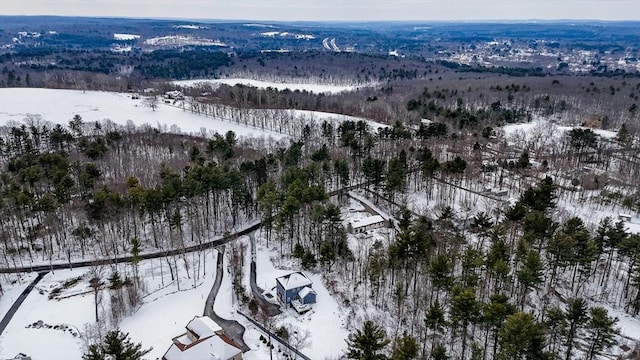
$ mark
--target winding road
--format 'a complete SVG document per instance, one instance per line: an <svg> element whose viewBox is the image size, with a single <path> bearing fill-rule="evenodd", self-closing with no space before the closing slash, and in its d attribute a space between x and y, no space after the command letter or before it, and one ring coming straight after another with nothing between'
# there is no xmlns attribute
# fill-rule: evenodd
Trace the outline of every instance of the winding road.
<svg viewBox="0 0 640 360"><path fill-rule="evenodd" d="M14 273L51 271L63 269L92 266L107 265L132 262L135 257L128 255L111 258L107 258L66 263L45 264L41 265L34 265L19 267L0 268L0 273ZM239 237L253 232L261 227L261 222L257 222L229 236L217 239L204 243L190 246L183 249L180 248L171 250L160 251L140 254L136 259L141 260L152 259L182 254L217 247L226 244L235 240Z"/></svg>

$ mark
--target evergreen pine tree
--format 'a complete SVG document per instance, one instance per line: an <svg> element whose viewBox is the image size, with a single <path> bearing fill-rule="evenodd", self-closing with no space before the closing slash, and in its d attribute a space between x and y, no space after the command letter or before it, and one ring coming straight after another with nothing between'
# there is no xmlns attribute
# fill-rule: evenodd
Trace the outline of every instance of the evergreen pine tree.
<svg viewBox="0 0 640 360"><path fill-rule="evenodd" d="M102 344L96 345L98 344L91 345L88 350L83 356L83 360L103 360L107 359L120 360L141 360L143 356L150 352L152 348L143 350L140 343L135 344L130 341L128 333L124 333L117 329L112 331L108 332Z"/></svg>
<svg viewBox="0 0 640 360"><path fill-rule="evenodd" d="M614 327L618 320L619 319L608 316L608 313L606 309L601 307L595 307L590 309L590 318L586 326L590 345L587 355L587 360L591 360L602 351L610 347L615 344L614 336L619 334L619 329Z"/></svg>
<svg viewBox="0 0 640 360"><path fill-rule="evenodd" d="M383 329L371 320L366 320L362 329L357 329L355 333L350 334L347 341L348 347L346 356L350 359L365 360L382 360L386 359L386 356L380 353L389 342Z"/></svg>
<svg viewBox="0 0 640 360"><path fill-rule="evenodd" d="M508 317L500 333L500 339L501 350L497 357L499 359L511 360L526 359L542 359L543 355L542 351L544 347L544 333L542 325L535 321L532 314L528 313L518 312Z"/></svg>
<svg viewBox="0 0 640 360"><path fill-rule="evenodd" d="M450 357L447 354L447 352L445 346L440 343L439 343L437 344L436 344L431 352L430 357L433 360L449 360Z"/></svg>
<svg viewBox="0 0 640 360"><path fill-rule="evenodd" d="M585 300L581 298L574 298L568 300L566 312L566 316L568 323L569 329L567 333L566 345L567 347L565 358L566 360L570 360L575 338L578 330L584 326L588 320L587 304Z"/></svg>
<svg viewBox="0 0 640 360"><path fill-rule="evenodd" d="M408 360L417 359L419 351L419 346L415 339L405 333L402 337L397 339L396 345L392 355L391 360Z"/></svg>

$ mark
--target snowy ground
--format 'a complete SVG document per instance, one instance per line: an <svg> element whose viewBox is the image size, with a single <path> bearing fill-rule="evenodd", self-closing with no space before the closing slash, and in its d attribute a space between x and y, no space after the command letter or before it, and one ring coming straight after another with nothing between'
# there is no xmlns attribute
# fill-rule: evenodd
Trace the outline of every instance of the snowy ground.
<svg viewBox="0 0 640 360"><path fill-rule="evenodd" d="M4 274L0 275L0 284L4 292L0 296L0 319L3 317L18 297L30 283L34 280L37 275L36 273L28 273L26 274Z"/></svg>
<svg viewBox="0 0 640 360"><path fill-rule="evenodd" d="M195 316L202 315L206 299L215 281L217 251L211 250L206 252L206 262L200 266L204 273L194 284L193 278L188 280L183 272L181 288L179 292L175 283L163 286L160 282L158 261L166 261L162 259L156 260L156 264L146 269L144 276L148 287L155 290L144 299L144 305L134 314L124 319L120 325L121 330L129 333L133 341L141 342L145 348L153 347L153 350L145 357L149 359L161 358L170 346L172 338L185 332L185 326ZM221 288L219 297L225 291Z"/></svg>
<svg viewBox="0 0 640 360"><path fill-rule="evenodd" d="M154 111L144 104L144 98L132 100L129 94L122 93L30 88L5 88L0 90L0 96L3 100L3 105L0 111L0 125L14 124L23 124L27 118L36 119L66 126L75 115L80 115L85 123L108 120L121 125L126 125L130 124L138 126L147 124L153 127L166 127L167 131L200 134L204 131L206 134L215 131L223 134L230 130L235 132L239 136L262 137L280 139L286 136L276 132L260 130L235 123L202 116L171 106L158 102L159 107Z"/></svg>
<svg viewBox="0 0 640 360"><path fill-rule="evenodd" d="M308 346L299 348L301 352L312 359L332 359L339 358L344 352L346 348L345 340L352 329L347 322L347 311L329 291L322 276L316 273L303 271L313 282L312 288L317 292L317 303L312 306L312 310L302 315L297 314L293 309L289 309L272 319L274 328L284 327L292 334L297 331L299 335L309 331ZM256 233L257 245L257 284L267 292L276 286L276 278L301 269L296 259L280 259L277 241L271 242L268 249L264 241L260 239L260 232ZM268 348L263 344L253 340L259 338L260 334L254 327L247 325L246 341L249 346L257 349L245 354L245 359L256 360L268 358ZM249 268L248 261L247 261L246 272ZM250 253L247 241L247 252ZM255 346L259 343L260 347Z"/></svg>
<svg viewBox="0 0 640 360"><path fill-rule="evenodd" d="M82 268L73 270L58 270L45 276L19 309L0 338L0 359L9 358L21 352L31 356L35 360L58 359L80 359L85 349L85 324L94 324L94 298L86 275L90 268ZM128 332L133 341L142 343L145 348L154 347L145 358L152 359L161 358L170 345L172 338L184 332L184 327L194 316L202 314L206 298L213 284L215 275L215 250L209 250L200 261L200 276L196 281L190 269L190 280L182 267L180 290L178 292L177 283L170 280L165 259L145 260L140 263L140 274L143 279L148 293L144 298L142 307L131 316L124 318L120 325L121 330ZM51 290L65 281L82 276L82 280L68 289L62 291L60 300L49 300L48 296ZM3 312L12 304L10 300L26 286L27 281L22 285L9 288L4 296L0 297L0 307ZM66 331L43 327L42 328L26 327L41 320L44 325L67 325L70 330ZM100 312L104 322L107 316L101 313L106 310L108 294L104 290ZM104 268L104 279L111 273L110 268ZM120 265L119 272L124 275L126 265ZM163 270L160 264L161 260L165 262ZM160 272L164 270L164 281Z"/></svg>
<svg viewBox="0 0 640 360"><path fill-rule="evenodd" d="M93 298L91 294L72 296L60 301L48 300L48 291L63 281L85 274L86 268L77 270L62 270L47 274L24 302L15 315L0 338L0 358L4 359L12 357L21 352L31 356L34 360L62 358L69 359L81 359L83 343L79 334L86 322L91 321L94 315ZM88 284L82 283L70 289L75 293L87 291ZM67 325L71 331L47 328L46 325L63 325ZM43 327L37 328L27 327L41 320Z"/></svg>
<svg viewBox="0 0 640 360"><path fill-rule="evenodd" d="M85 336L86 325L94 323L94 297L88 282L89 267L72 270L60 270L47 274L25 301L5 331L0 338L0 358L9 358L21 352L30 355L34 360L57 359L80 359L86 347ZM119 325L121 330L128 333L132 341L142 343L145 348L153 347L146 359L160 359L170 345L172 338L183 333L185 325L195 316L202 314L206 298L214 283L216 250L209 250L200 260L200 274L194 277L194 266L190 267L188 279L182 261L177 261L181 271L179 291L176 281L171 282L165 259L144 260L139 264L139 271L146 288L143 304L135 313L123 319ZM345 340L350 330L347 320L347 312L329 292L321 275L309 272L305 272L313 282L313 287L318 295L318 301L310 312L300 316L291 309L273 318L273 328L284 327L291 333L303 334L309 332L308 345L299 350L313 359L335 359L345 352L346 345ZM225 272L222 284L215 303L215 311L223 317L240 321L246 328L245 341L252 350L244 355L247 360L261 360L269 357L269 348L258 339L263 333L236 312L236 302L232 293L231 277L228 271L228 256L225 256ZM259 242L257 246L258 253L257 278L258 285L268 290L274 287L276 277L300 270L297 260L280 260L276 243L269 249ZM12 304L14 299L36 275L23 275L21 282L11 285L9 276L2 279L5 293L0 299L0 310L4 313ZM52 289L58 287L64 282L77 277L83 277L78 283L62 291L59 300L49 300L48 296ZM104 290L99 315L106 319L104 312L108 312L108 291ZM124 274L132 271L131 265L119 265L119 273ZM246 261L244 282L248 290L249 261ZM48 329L47 325L55 326L66 325L68 330ZM197 264L197 254L188 255L189 263ZM103 274L104 281L112 271L110 267L104 267ZM276 346L273 359L284 359L283 353L278 353ZM249 257L248 237L240 240L246 244ZM42 320L42 326L38 328L30 326Z"/></svg>
<svg viewBox="0 0 640 360"><path fill-rule="evenodd" d="M333 94L343 92L353 91L361 86L330 85L305 83L289 83L271 82L241 78L227 78L225 79L197 79L193 80L173 81L174 84L185 87L196 87L201 84L216 86L220 84L226 84L232 86L239 84L265 89L269 87L279 90L283 90L288 89L292 91L305 91L317 93Z"/></svg>
<svg viewBox="0 0 640 360"><path fill-rule="evenodd" d="M363 118L339 114L316 111L300 110L293 110L294 114L298 117L304 120L312 120L316 122L316 123L320 123L326 120L329 121L333 121L337 123L348 121L352 121L356 122L361 121L365 121L371 129L375 132L380 128L387 128L391 126L382 124L375 121Z"/></svg>
<svg viewBox="0 0 640 360"><path fill-rule="evenodd" d="M549 143L560 139L567 132L575 128L590 129L590 128L575 126L562 126L552 123L548 120L540 118L527 123L509 124L501 128L508 142L517 146L520 145L519 142L543 141ZM591 129L596 134L607 139L611 139L617 137L617 132L613 131L597 129Z"/></svg>

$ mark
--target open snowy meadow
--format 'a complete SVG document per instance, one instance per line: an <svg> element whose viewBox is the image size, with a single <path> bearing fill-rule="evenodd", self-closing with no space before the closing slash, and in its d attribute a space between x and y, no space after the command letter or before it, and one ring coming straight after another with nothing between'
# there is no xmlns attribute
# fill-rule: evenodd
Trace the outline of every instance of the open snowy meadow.
<svg viewBox="0 0 640 360"><path fill-rule="evenodd" d="M231 86L240 84L255 87L262 89L271 88L279 90L283 90L287 89L293 91L306 91L315 93L334 94L342 92L354 91L361 86L349 85L339 85L304 83L296 83L278 82L257 80L241 78L225 78L223 79L200 79L173 81L174 84L185 87L201 87L202 85L206 85L214 87L224 84Z"/></svg>
<svg viewBox="0 0 640 360"><path fill-rule="evenodd" d="M76 115L80 115L85 123L100 122L107 120L122 126L134 125L139 127L145 125L152 127L165 129L170 132L177 133L208 134L213 131L223 134L229 131L235 132L237 136L273 138L277 140L285 137L284 134L255 128L219 119L201 116L174 106L170 106L159 100L157 109L153 109L145 104L144 96L134 100L130 94L109 92L47 89L33 88L4 88L0 90L0 95L3 99L3 105L0 109L0 124L7 125L28 123L33 121L48 122L55 124L68 125L69 121Z"/></svg>

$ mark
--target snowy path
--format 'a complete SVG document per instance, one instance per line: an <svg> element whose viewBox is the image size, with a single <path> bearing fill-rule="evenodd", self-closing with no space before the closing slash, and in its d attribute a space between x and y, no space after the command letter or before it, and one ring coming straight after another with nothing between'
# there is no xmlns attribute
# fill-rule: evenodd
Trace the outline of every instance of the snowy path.
<svg viewBox="0 0 640 360"><path fill-rule="evenodd" d="M250 286L254 297L259 304L260 307L264 310L267 315L272 316L279 315L281 311L279 306L268 301L265 298L263 294L264 290L259 287L256 282L256 257L255 234L251 232L249 235L251 247L251 256L250 279Z"/></svg>
<svg viewBox="0 0 640 360"><path fill-rule="evenodd" d="M19 296L0 322L0 336L13 317L13 316L19 308L38 282L49 272L46 271L44 272L40 272L33 282L27 286L27 287Z"/></svg>

